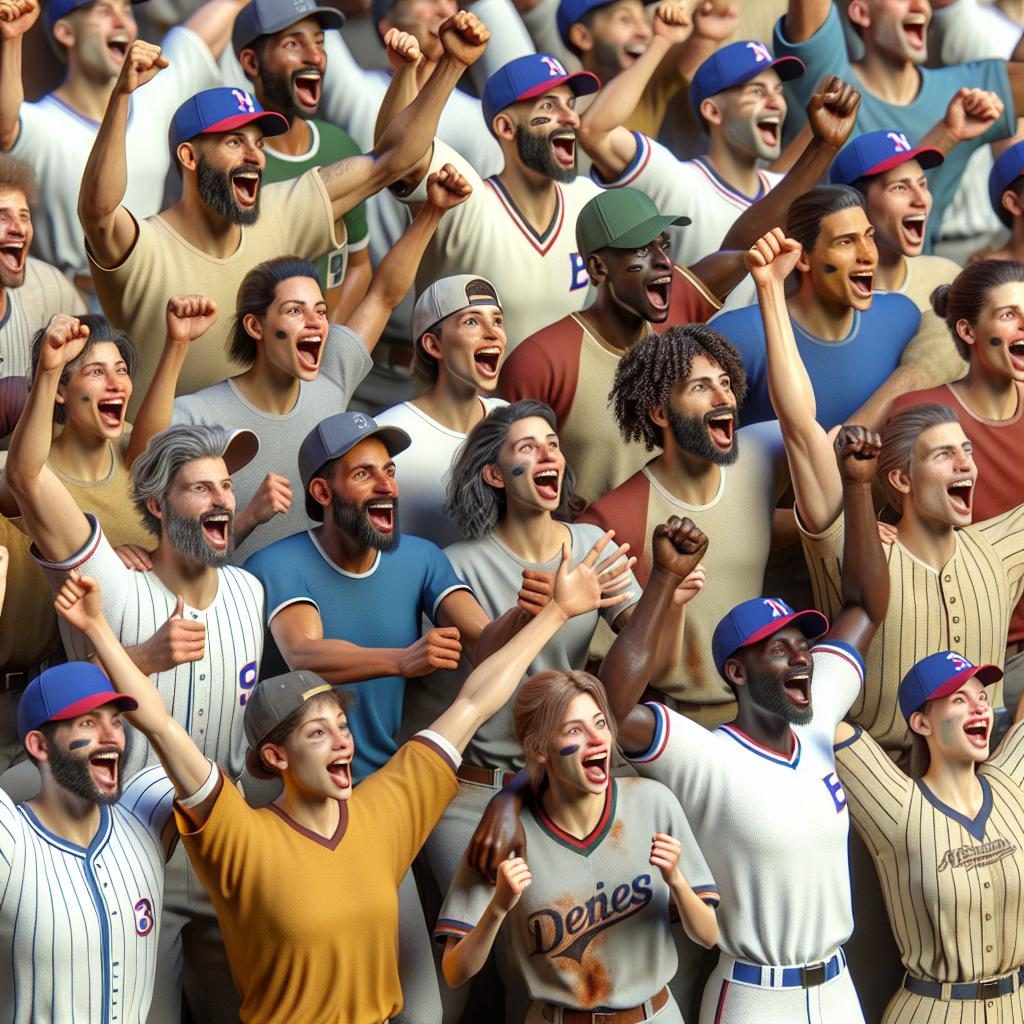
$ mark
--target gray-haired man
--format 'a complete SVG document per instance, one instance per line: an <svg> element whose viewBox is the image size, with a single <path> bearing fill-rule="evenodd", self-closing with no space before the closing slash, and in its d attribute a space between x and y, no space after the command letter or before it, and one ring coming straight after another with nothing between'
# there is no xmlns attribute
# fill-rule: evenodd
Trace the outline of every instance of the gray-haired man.
<svg viewBox="0 0 1024 1024"><path fill-rule="evenodd" d="M132 466L133 499L146 527L158 538L151 573L126 569L105 538L95 518L84 514L38 450L32 426L24 416L13 434L7 465L7 481L17 498L38 559L56 590L72 569L97 579L102 586L105 616L137 664L152 677L174 717L185 726L200 749L236 779L241 775L246 744L242 728L243 708L257 678L263 645L263 587L251 574L228 564L235 503L229 475L248 463L259 449L256 436L248 431L231 432L219 427L175 426L155 436ZM156 984L149 1024L180 1021L182 972L194 1021L237 1020L239 1003L226 963L212 906L180 848L168 865ZM83 349L89 331L74 317L60 316L51 321L40 354L40 366L56 373ZM143 736L130 734L123 773L126 778L154 759ZM86 658L89 648L83 637L62 622L63 638L69 657Z"/></svg>

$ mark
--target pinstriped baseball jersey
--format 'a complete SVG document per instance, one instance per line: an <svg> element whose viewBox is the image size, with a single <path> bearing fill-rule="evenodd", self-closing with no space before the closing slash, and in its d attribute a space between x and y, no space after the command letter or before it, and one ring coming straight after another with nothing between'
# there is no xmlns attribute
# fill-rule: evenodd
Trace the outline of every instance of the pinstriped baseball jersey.
<svg viewBox="0 0 1024 1024"><path fill-rule="evenodd" d="M913 781L895 766L879 745L863 730L836 747L836 761L854 824L871 853L881 880L889 918L905 968L915 977L942 982L976 981L1010 973L1024 964L1024 940L1020 928L1024 904L1024 724L1015 725L998 751L977 771L984 798L981 809L973 821L942 803L922 781Z"/></svg>
<svg viewBox="0 0 1024 1024"><path fill-rule="evenodd" d="M889 568L891 592L887 614L872 643L867 656L864 692L851 710L851 720L862 726L892 756L904 762L909 752L909 732L897 704L898 687L904 675L917 661L939 649L957 650L975 664L1003 664L1010 616L1024 589L1024 505L1004 514L956 531L955 553L939 572L919 561L898 543L883 545ZM802 532L803 547L809 568L816 607L834 618L842 606L841 573L844 525L842 515L819 537ZM1003 706L1001 681L988 690L993 707Z"/></svg>
<svg viewBox="0 0 1024 1024"><path fill-rule="evenodd" d="M664 783L679 798L705 858L713 865L722 901L719 909L720 947L729 956L766 965L806 964L822 961L847 939L853 929L847 848L849 825L845 798L836 775L832 747L835 729L859 691L864 672L860 655L845 644L824 641L813 648L813 720L807 725L793 728L793 744L788 757L762 748L734 726L724 725L711 732L659 704L650 704L656 719L655 736L648 751L628 755L641 774Z"/></svg>
<svg viewBox="0 0 1024 1024"><path fill-rule="evenodd" d="M152 677L172 716L182 724L205 755L225 768L235 780L242 772L246 743L242 728L244 706L257 679L263 647L263 587L254 576L235 566L218 569L218 593L207 609L184 608L183 616L206 625L205 655L201 661L186 663ZM93 517L89 517L94 530L84 548L63 562L51 563L38 559L56 591L72 568L96 579L101 583L104 615L124 646L136 645L152 637L175 611L177 598L153 572L137 572L127 569L116 555ZM123 772L127 778L155 759L144 736L134 730L128 730L128 745ZM90 650L84 637L61 619L61 633L69 658L86 658Z"/></svg>
<svg viewBox="0 0 1024 1024"><path fill-rule="evenodd" d="M682 842L681 870L685 878L707 903L718 904L717 888L677 799L663 786L646 779L613 778L607 790L604 811L592 833L582 840L563 832L539 805L522 811L532 882L507 918L509 958L525 981L531 997L567 1007L585 1009L600 1006L623 1008L639 1005L659 991L676 974L677 956L668 923L674 901L658 870L649 863L653 834L668 833ZM441 910L434 932L435 938L465 937L482 917L495 888L474 874L463 859Z"/></svg>
<svg viewBox="0 0 1024 1024"><path fill-rule="evenodd" d="M160 767L153 767L130 780L118 805L100 807L100 828L86 849L50 833L26 804L13 804L6 793L0 792L0 1013L8 1024L81 1021L96 1024L144 1024L149 1009L156 966L158 927L163 895L165 851L163 835L172 810L173 788Z"/></svg>

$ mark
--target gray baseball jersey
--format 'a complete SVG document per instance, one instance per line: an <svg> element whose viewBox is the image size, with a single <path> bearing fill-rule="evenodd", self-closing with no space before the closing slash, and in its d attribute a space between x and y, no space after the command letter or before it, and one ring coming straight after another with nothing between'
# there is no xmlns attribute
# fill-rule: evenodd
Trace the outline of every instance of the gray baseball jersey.
<svg viewBox="0 0 1024 1024"><path fill-rule="evenodd" d="M674 906L668 886L649 861L653 834L667 832L682 843L681 871L692 887L709 903L718 904L718 890L678 801L664 786L639 778L612 778L602 815L590 836L580 840L561 830L539 805L522 812L532 882L506 919L509 957L522 975L532 998L571 1008L626 1008L639 1005L659 991L676 974L677 956L669 925ZM440 940L467 935L480 919L493 894L493 887L476 876L463 860L442 907L434 934Z"/></svg>
<svg viewBox="0 0 1024 1024"><path fill-rule="evenodd" d="M11 1024L87 1021L91 1024L144 1024L150 1004L157 961L158 926L163 898L165 853L164 832L171 814L173 788L160 767L149 768L129 781L118 804L100 807L100 827L87 849L51 833L26 804L15 804L0 790L0 1015Z"/></svg>

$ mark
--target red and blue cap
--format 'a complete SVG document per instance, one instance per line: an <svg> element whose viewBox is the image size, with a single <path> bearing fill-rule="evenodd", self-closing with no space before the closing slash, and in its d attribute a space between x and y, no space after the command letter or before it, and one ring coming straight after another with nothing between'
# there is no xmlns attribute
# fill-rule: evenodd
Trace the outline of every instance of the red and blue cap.
<svg viewBox="0 0 1024 1024"><path fill-rule="evenodd" d="M288 120L278 113L265 111L257 100L249 93L239 88L217 87L199 92L184 102L175 112L170 129L170 144L173 152L180 144L201 135L233 131L247 124L256 123L267 137L285 133L289 127Z"/></svg>
<svg viewBox="0 0 1024 1024"><path fill-rule="evenodd" d="M515 103L536 98L563 84L567 84L576 96L591 94L601 87L597 77L589 71L570 73L558 59L547 54L528 54L505 64L487 80L481 101L484 118L490 130L495 115Z"/></svg>
<svg viewBox="0 0 1024 1024"><path fill-rule="evenodd" d="M985 686L996 683L1004 677L1000 667L990 664L977 666L956 652L947 650L933 654L917 662L904 677L899 688L898 699L901 712L907 720L929 700L942 698L957 691L970 679L975 677Z"/></svg>
<svg viewBox="0 0 1024 1024"><path fill-rule="evenodd" d="M615 0L560 0L556 13L556 23L561 39L566 45L570 47L569 32L573 24L579 23L592 11L601 7L610 5ZM655 0L643 0L645 5L655 2Z"/></svg>
<svg viewBox="0 0 1024 1024"><path fill-rule="evenodd" d="M132 698L115 691L106 675L96 666L88 662L70 662L47 669L28 684L20 699L17 714L18 735L22 741L29 732L49 722L71 720L106 704L114 704L121 712L137 709L137 702Z"/></svg>
<svg viewBox="0 0 1024 1024"><path fill-rule="evenodd" d="M792 625L801 630L808 640L817 639L829 630L829 620L820 612L813 610L796 612L782 599L762 597L748 600L736 606L718 623L712 638L712 652L715 665L721 675L725 678L724 664L738 650L755 644L788 626Z"/></svg>
<svg viewBox="0 0 1024 1024"><path fill-rule="evenodd" d="M991 206L996 214L1005 226L1010 227L1012 222L1012 216L1002 205L1002 195L1024 172L1024 142L1018 142L1003 152L995 162L990 173L988 187Z"/></svg>
<svg viewBox="0 0 1024 1024"><path fill-rule="evenodd" d="M782 81L792 80L805 74L805 66L802 60L792 56L774 57L766 44L751 40L735 42L716 51L699 66L690 85L690 101L693 111L697 114L703 100L726 90L743 84L770 67L774 68Z"/></svg>
<svg viewBox="0 0 1024 1024"><path fill-rule="evenodd" d="M894 130L879 130L860 135L845 146L837 156L830 170L829 181L833 184L850 185L861 178L881 174L902 164L916 159L924 170L943 164L944 154L934 147L915 147L904 133Z"/></svg>

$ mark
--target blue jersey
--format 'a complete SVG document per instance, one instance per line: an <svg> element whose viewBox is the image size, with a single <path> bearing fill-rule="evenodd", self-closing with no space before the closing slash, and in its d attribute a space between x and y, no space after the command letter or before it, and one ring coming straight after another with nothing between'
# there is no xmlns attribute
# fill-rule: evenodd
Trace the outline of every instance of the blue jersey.
<svg viewBox="0 0 1024 1024"><path fill-rule="evenodd" d="M306 603L313 605L321 616L324 638L344 640L366 648L405 648L419 639L424 614L434 622L439 605L452 591L469 588L456 575L444 553L432 542L413 536L403 536L394 552L379 552L370 570L357 576L338 567L319 546L311 530L282 539L254 554L245 565L264 585L267 595L267 623L291 604ZM348 716L355 742L353 777L357 782L384 764L397 750L396 736L401 719L406 680L399 676L386 676L346 686L356 697ZM272 676L289 670L276 646L269 637L262 676Z"/></svg>
<svg viewBox="0 0 1024 1024"><path fill-rule="evenodd" d="M798 350L810 377L815 396L818 422L827 429L842 422L862 405L886 380L899 364L903 350L919 328L920 314L913 302L902 295L891 293L875 293L870 308L865 312L854 311L851 331L840 341L827 341L810 334L790 317ZM755 305L725 312L713 319L711 325L731 342L739 351L747 378L748 394L740 412L740 421L745 424L777 419L768 394L765 332L759 306Z"/></svg>

